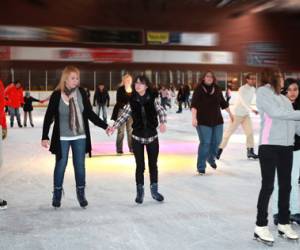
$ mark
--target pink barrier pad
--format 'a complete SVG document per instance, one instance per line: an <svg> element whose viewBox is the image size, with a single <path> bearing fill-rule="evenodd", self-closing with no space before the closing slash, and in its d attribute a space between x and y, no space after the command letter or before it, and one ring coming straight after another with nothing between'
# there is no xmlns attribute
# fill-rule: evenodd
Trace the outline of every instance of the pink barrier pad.
<svg viewBox="0 0 300 250"><path fill-rule="evenodd" d="M198 142L192 142L164 141L160 141L160 153L173 154L197 154L198 146ZM104 142L103 143L93 144L92 147L93 148L92 152L94 155L111 154L115 154L116 152L115 142ZM129 152L128 147L124 145L124 153L128 153ZM125 145L126 141L124 141Z"/></svg>

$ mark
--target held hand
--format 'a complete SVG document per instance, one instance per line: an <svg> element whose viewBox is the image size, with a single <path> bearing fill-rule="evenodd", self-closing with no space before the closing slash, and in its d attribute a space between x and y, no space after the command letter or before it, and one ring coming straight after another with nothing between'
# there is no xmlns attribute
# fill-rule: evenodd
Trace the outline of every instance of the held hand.
<svg viewBox="0 0 300 250"><path fill-rule="evenodd" d="M160 123L159 129L161 133L167 132L166 131L166 124L162 123L161 125Z"/></svg>
<svg viewBox="0 0 300 250"><path fill-rule="evenodd" d="M6 139L7 135L7 128L2 128L2 140Z"/></svg>
<svg viewBox="0 0 300 250"><path fill-rule="evenodd" d="M49 148L49 140L42 140L41 145L42 147Z"/></svg>
<svg viewBox="0 0 300 250"><path fill-rule="evenodd" d="M192 125L193 127L197 127L198 124L197 119L192 119Z"/></svg>

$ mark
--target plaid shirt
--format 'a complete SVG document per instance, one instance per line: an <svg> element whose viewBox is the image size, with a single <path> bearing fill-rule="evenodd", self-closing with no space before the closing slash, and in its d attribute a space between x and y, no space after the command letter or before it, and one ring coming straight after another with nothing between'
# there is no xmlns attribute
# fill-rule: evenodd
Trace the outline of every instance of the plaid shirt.
<svg viewBox="0 0 300 250"><path fill-rule="evenodd" d="M121 115L118 118L115 122L113 126L116 129L118 129L121 125L127 121L127 120L131 115L132 111L129 103L127 105L123 107ZM163 108L158 102L156 99L154 103L155 107L155 108L158 113L160 123L163 124L167 122L167 116L166 112ZM138 141L142 144L148 144L152 142L159 137L158 136L158 135L146 138L140 137L133 135L132 134L132 138Z"/></svg>

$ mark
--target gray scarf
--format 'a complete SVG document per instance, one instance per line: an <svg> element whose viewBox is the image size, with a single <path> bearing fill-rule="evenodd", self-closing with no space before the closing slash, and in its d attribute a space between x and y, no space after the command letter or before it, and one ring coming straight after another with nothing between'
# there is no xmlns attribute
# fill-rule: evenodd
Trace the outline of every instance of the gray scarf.
<svg viewBox="0 0 300 250"><path fill-rule="evenodd" d="M78 102L77 94L78 90L78 88L69 89L65 88L64 92L69 98L69 127L74 134L75 135L82 134L84 131L82 114L81 114Z"/></svg>

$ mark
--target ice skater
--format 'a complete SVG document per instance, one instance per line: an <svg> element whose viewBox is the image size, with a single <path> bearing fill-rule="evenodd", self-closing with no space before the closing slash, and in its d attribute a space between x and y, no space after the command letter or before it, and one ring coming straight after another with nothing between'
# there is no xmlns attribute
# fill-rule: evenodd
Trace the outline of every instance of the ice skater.
<svg viewBox="0 0 300 250"><path fill-rule="evenodd" d="M215 75L211 71L207 71L203 76L193 94L191 106L192 110L192 125L196 128L200 142L199 142L197 162L197 172L201 175L205 175L206 165L207 161L214 170L218 167L215 161L219 145L221 143L223 132L223 118L221 113L221 109L225 109L228 113L232 122L234 122L233 116L230 110L229 105L225 100L221 90L217 83Z"/></svg>
<svg viewBox="0 0 300 250"><path fill-rule="evenodd" d="M56 159L54 173L54 182L52 206L56 208L61 206L61 201L63 186L64 175L68 160L69 149L72 148L73 166L74 166L77 198L81 207L84 208L88 205L85 195L85 188L86 184L85 173L85 154L88 153L91 157L91 140L88 120L92 121L97 126L105 129L109 126L95 114L93 111L85 91L80 86L80 73L79 69L73 66L67 66L62 73L60 81L56 89L52 94L50 99L44 120L42 139L42 147L49 148L49 139L48 135L51 123L54 121L54 125L50 148L51 152L56 155Z"/></svg>
<svg viewBox="0 0 300 250"><path fill-rule="evenodd" d="M116 103L114 107L111 119L112 120L116 121L122 112L123 109L125 105L127 105L132 94L132 76L129 74L125 74L122 78L122 82L120 87L117 89L116 98ZM123 142L125 133L125 129L126 127L127 135L127 141L129 150L132 154L133 151L132 146L132 119L130 116L127 121L118 128L117 136L116 141L116 150L118 155L122 155L124 153L123 150Z"/></svg>
<svg viewBox="0 0 300 250"><path fill-rule="evenodd" d="M109 130L110 135L131 117L133 120L132 129L133 127L132 138L133 151L136 163L136 183L137 193L135 202L140 204L143 203L144 195L144 173L145 167L144 148L146 148L148 156L148 161L150 176L150 187L152 198L160 202L164 201L164 197L158 191L158 170L157 161L159 153L159 144L157 130L158 125L160 132L164 133L166 130L166 112L162 106L161 107L156 99L155 101L155 95L152 93L150 83L147 77L138 75L133 83L133 93L128 104L124 107L122 112L111 128ZM157 117L159 117L159 123Z"/></svg>
<svg viewBox="0 0 300 250"><path fill-rule="evenodd" d="M42 103L42 101L35 98L31 96L29 91L27 91L25 92L24 101L23 109L24 113L24 119L23 126L26 127L27 127L27 116L29 116L29 119L31 127L34 127L32 115L33 107L32 103L34 102L38 102Z"/></svg>
<svg viewBox="0 0 300 250"><path fill-rule="evenodd" d="M278 207L278 231L280 235L283 235L289 239L298 239L298 235L292 228L290 224L290 213L289 208L290 204L291 174L293 162L293 156L294 140L296 124L295 120L300 120L300 111L295 111L289 99L285 96L280 94L280 91L283 86L283 78L280 72L270 69L266 69L262 74L262 83L256 92L257 98L256 103L261 118L261 122L259 146L259 161L261 170L262 182L257 205L257 212L256 225L254 231L254 237L268 244L273 244L274 238L268 227L268 207L270 197L273 191L275 174L277 170L279 188Z"/></svg>
<svg viewBox="0 0 300 250"><path fill-rule="evenodd" d="M105 87L103 83L99 83L98 87L95 92L93 100L93 106L96 106L96 111L99 117L102 109L102 115L104 122L107 122L107 108L109 107L110 97L108 92Z"/></svg>
<svg viewBox="0 0 300 250"><path fill-rule="evenodd" d="M219 159L231 136L235 131L240 124L243 129L246 136L247 158L257 159L259 157L254 152L254 138L253 133L252 122L250 116L250 111L257 115L258 114L257 110L256 110L251 107L251 103L255 93L256 78L254 74L249 73L246 77L246 84L240 87L238 92L238 96L233 108L232 111L234 115L234 122L230 123L227 129L225 130L222 142L221 143L216 158Z"/></svg>
<svg viewBox="0 0 300 250"><path fill-rule="evenodd" d="M2 81L0 79L0 168L1 168L3 161L3 141L7 136L7 127L6 120L5 107L4 90L4 86ZM7 208L7 201L3 199L0 198L0 210L3 210Z"/></svg>
<svg viewBox="0 0 300 250"><path fill-rule="evenodd" d="M300 224L300 214L299 193L298 180L300 168L300 137L296 133L295 138L293 157L293 161L292 172L291 183L290 206L290 212L291 210L290 218L290 222ZM295 110L300 110L299 90L299 86L296 80L291 78L285 80L285 85L282 91L282 94L287 96L291 102ZM277 175L275 175L275 183L273 195L273 214L274 224L278 226L278 182ZM297 122L297 130L300 130L300 122Z"/></svg>

